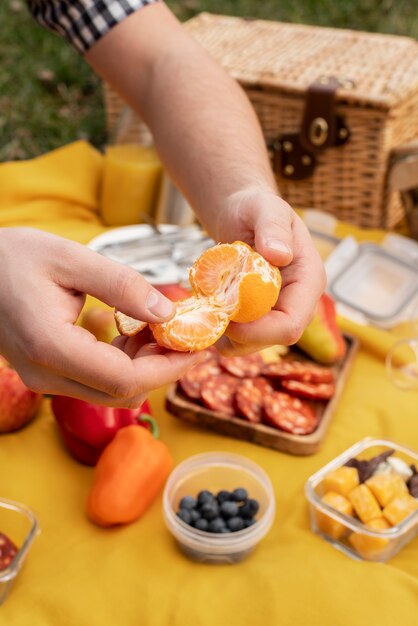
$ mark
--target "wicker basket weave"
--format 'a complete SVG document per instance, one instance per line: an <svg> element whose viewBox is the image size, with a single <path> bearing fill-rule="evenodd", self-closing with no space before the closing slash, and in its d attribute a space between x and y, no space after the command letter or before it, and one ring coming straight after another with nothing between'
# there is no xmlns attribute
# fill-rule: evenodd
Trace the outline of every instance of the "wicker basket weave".
<svg viewBox="0 0 418 626"><path fill-rule="evenodd" d="M391 192L388 182L392 150L418 136L418 43L410 38L316 27L212 15L204 13L186 23L186 28L224 67L243 86L257 113L267 142L272 142L279 134L299 131L304 108L307 87L321 76L338 76L343 86L337 93L337 114L344 117L350 130L350 139L345 145L324 150L319 153L315 172L311 177L298 181L289 180L277 175L279 188L284 198L297 208L314 207L332 213L340 219L364 227L394 227L405 213L398 193ZM112 129L123 108L123 103L109 87L105 87L108 124ZM128 134L132 140L150 141L142 121L136 118L132 123Z"/></svg>

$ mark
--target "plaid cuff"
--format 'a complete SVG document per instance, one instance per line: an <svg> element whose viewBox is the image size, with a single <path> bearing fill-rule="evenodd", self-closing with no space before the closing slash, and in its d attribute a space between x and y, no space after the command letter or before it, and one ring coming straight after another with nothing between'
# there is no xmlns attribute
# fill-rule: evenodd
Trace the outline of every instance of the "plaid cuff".
<svg viewBox="0 0 418 626"><path fill-rule="evenodd" d="M160 0L27 0L29 8L36 20L43 26L61 35L79 52L83 54L96 42L113 27L129 15L139 9Z"/></svg>

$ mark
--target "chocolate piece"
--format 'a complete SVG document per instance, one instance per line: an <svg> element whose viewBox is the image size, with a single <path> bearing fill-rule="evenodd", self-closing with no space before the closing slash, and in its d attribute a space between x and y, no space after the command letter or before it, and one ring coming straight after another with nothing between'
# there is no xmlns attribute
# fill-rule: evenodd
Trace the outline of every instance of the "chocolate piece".
<svg viewBox="0 0 418 626"><path fill-rule="evenodd" d="M410 479L407 484L410 493L413 497L418 498L418 473L415 473Z"/></svg>
<svg viewBox="0 0 418 626"><path fill-rule="evenodd" d="M344 464L349 467L354 467L358 470L360 483L363 483L367 480L373 475L379 464L385 461L390 456L394 453L394 449L390 449L368 460L360 460L356 458L350 459Z"/></svg>

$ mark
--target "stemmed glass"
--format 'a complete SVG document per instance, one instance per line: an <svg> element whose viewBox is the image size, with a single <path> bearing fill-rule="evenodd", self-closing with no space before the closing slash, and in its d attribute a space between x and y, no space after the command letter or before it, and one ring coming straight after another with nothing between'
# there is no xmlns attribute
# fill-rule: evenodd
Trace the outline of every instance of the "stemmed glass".
<svg viewBox="0 0 418 626"><path fill-rule="evenodd" d="M394 385L403 390L418 390L418 300L411 313L409 327L409 337L400 340L395 343L388 353L386 359L386 368L390 379Z"/></svg>

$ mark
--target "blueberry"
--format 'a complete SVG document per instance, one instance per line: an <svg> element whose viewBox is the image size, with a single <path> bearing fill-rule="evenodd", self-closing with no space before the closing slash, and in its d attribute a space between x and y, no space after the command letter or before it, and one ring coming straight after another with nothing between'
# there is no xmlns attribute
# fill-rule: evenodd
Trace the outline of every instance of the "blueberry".
<svg viewBox="0 0 418 626"><path fill-rule="evenodd" d="M236 516L227 520L227 525L229 529L233 532L241 530L244 528L245 524L244 520L240 517Z"/></svg>
<svg viewBox="0 0 418 626"><path fill-rule="evenodd" d="M201 515L199 511L195 509L191 509L193 510L190 510L191 524L193 524L199 519L201 519Z"/></svg>
<svg viewBox="0 0 418 626"><path fill-rule="evenodd" d="M246 528L251 526L255 524L256 522L257 521L253 518L249 519L245 519L245 526Z"/></svg>
<svg viewBox="0 0 418 626"><path fill-rule="evenodd" d="M226 533L230 533L232 531L227 527L225 526L221 531L222 534Z"/></svg>
<svg viewBox="0 0 418 626"><path fill-rule="evenodd" d="M189 510L187 509L182 508L177 512L177 516L183 521L187 524L190 524L191 522L191 515Z"/></svg>
<svg viewBox="0 0 418 626"><path fill-rule="evenodd" d="M195 522L194 527L199 530L203 531L207 531L208 529L209 522L205 519L204 518L200 518Z"/></svg>
<svg viewBox="0 0 418 626"><path fill-rule="evenodd" d="M201 506L200 510L201 516L207 520L212 520L217 517L218 517L219 513L219 507L216 501L214 500L210 502L207 502Z"/></svg>
<svg viewBox="0 0 418 626"><path fill-rule="evenodd" d="M253 499L249 499L240 507L239 508L239 515L240 515L244 518L251 518L258 512L259 508L259 504L257 500Z"/></svg>
<svg viewBox="0 0 418 626"><path fill-rule="evenodd" d="M239 508L237 503L236 502L228 501L224 501L220 506L220 511L221 515L225 518L229 518L234 517L238 515Z"/></svg>
<svg viewBox="0 0 418 626"><path fill-rule="evenodd" d="M232 493L233 498L231 498L235 501L245 501L248 497L248 493L246 489L242 488L236 488Z"/></svg>
<svg viewBox="0 0 418 626"><path fill-rule="evenodd" d="M217 497L218 503L221 504L224 502L232 500L232 495L229 491L223 490L222 490L218 492Z"/></svg>
<svg viewBox="0 0 418 626"><path fill-rule="evenodd" d="M202 506L206 503L213 502L215 499L214 495L211 492L207 490L203 490L199 492L197 499L198 505Z"/></svg>
<svg viewBox="0 0 418 626"><path fill-rule="evenodd" d="M195 508L197 504L197 502L195 498L191 496L185 496L180 500L179 507L182 509L186 509L190 510Z"/></svg>
<svg viewBox="0 0 418 626"><path fill-rule="evenodd" d="M208 531L210 532L217 533L221 533L223 529L224 527L225 529L225 521L220 517L216 517L216 518L210 521L208 527Z"/></svg>

